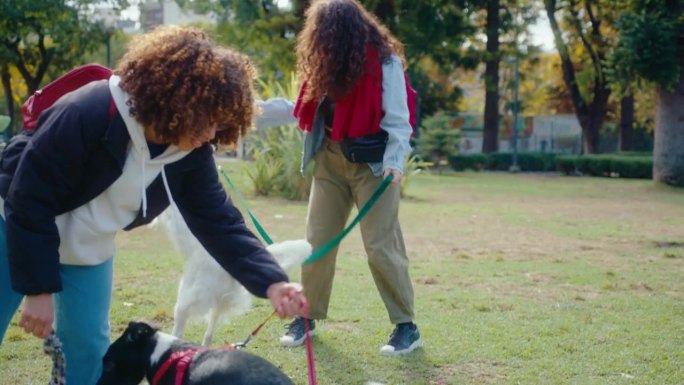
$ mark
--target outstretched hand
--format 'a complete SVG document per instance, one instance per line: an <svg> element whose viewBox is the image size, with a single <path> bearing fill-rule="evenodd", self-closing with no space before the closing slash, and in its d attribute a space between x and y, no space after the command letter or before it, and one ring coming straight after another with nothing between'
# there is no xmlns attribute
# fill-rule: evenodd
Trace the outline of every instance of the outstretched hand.
<svg viewBox="0 0 684 385"><path fill-rule="evenodd" d="M307 303L301 285L297 283L280 282L270 285L267 291L267 295L274 309L281 318L290 318L304 315L302 314L303 310Z"/></svg>

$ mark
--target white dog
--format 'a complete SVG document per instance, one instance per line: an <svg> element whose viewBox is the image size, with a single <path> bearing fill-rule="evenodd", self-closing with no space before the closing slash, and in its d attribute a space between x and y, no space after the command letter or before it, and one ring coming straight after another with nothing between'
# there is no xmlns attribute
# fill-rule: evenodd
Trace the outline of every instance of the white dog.
<svg viewBox="0 0 684 385"><path fill-rule="evenodd" d="M176 304L174 310L174 322L173 335L181 338L188 320L204 316L207 322L207 328L202 343L205 347L210 344L218 321L243 314L250 309L252 295L220 266L207 252L190 231L177 208L173 205L157 218L157 222L162 224L170 238L180 252L187 258L178 291ZM313 247L305 240L293 240L268 245L267 249L285 270L302 263L311 253Z"/></svg>

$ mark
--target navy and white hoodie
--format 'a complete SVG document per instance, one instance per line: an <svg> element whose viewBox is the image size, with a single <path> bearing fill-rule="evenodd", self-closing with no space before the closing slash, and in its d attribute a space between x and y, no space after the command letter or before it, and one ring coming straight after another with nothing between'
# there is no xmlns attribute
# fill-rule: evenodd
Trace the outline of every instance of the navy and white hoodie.
<svg viewBox="0 0 684 385"><path fill-rule="evenodd" d="M265 297L269 284L288 280L286 275L260 242L246 226L242 216L229 199L218 178L211 147L207 145L188 152L171 145L161 154L151 159L142 126L128 113L129 96L118 87L119 78L114 76L108 80L93 82L65 96L41 114L37 129L28 141L15 168L9 167L5 154L0 162L0 192L4 205L3 216L5 220L12 287L19 292L28 294L60 292L59 264L80 265L98 265L115 255L115 235L121 229L129 230L149 222L173 202L177 205L190 229L210 254L254 295ZM112 100L117 108L113 119L109 115L109 106Z"/></svg>

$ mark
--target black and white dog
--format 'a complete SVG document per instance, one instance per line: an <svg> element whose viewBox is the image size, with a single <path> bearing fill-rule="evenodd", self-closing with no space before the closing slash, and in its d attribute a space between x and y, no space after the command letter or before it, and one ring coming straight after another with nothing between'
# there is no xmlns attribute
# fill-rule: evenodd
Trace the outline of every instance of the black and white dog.
<svg viewBox="0 0 684 385"><path fill-rule="evenodd" d="M207 349L201 346L187 342L168 334L163 333L145 323L131 322L120 338L112 343L103 359L103 373L97 385L137 385L146 377L150 385L295 385L279 368L264 359L243 350L225 349Z"/></svg>

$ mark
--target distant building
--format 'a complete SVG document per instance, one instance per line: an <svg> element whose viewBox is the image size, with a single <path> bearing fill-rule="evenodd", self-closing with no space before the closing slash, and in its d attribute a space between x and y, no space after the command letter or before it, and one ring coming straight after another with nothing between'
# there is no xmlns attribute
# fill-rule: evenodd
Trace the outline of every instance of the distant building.
<svg viewBox="0 0 684 385"><path fill-rule="evenodd" d="M582 149L582 130L576 115L572 114L559 115L537 116L533 117L533 134L530 139L533 142L529 144L534 149L529 151L560 153L579 154Z"/></svg>
<svg viewBox="0 0 684 385"><path fill-rule="evenodd" d="M178 25L196 23L216 23L216 17L212 14L198 14L188 10L183 9L173 0L148 0L139 5L141 26L144 31L149 31L159 25L168 24Z"/></svg>
<svg viewBox="0 0 684 385"><path fill-rule="evenodd" d="M544 152L577 154L581 152L581 127L575 115L570 114L563 115L533 116L519 117L517 134L518 132L517 150L523 152ZM459 152L462 154L481 153L482 149L484 122L483 124L483 113L473 114L464 113L454 119L452 126L461 130L461 138ZM513 131L513 116L505 115L500 119L499 140L499 152L512 152L511 140Z"/></svg>
<svg viewBox="0 0 684 385"><path fill-rule="evenodd" d="M110 28L111 27L116 27L119 18L113 8L109 7L98 7L93 10L92 20L102 24L106 27Z"/></svg>
<svg viewBox="0 0 684 385"><path fill-rule="evenodd" d="M139 30L138 26L136 21L131 19L120 19L118 20L117 21L117 29L119 29L125 33L130 34L138 32Z"/></svg>
<svg viewBox="0 0 684 385"><path fill-rule="evenodd" d="M121 18L112 7L96 7L93 12L93 19L103 24L106 29L113 30L118 30L128 34L137 33L139 29L136 21L129 18Z"/></svg>

